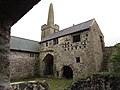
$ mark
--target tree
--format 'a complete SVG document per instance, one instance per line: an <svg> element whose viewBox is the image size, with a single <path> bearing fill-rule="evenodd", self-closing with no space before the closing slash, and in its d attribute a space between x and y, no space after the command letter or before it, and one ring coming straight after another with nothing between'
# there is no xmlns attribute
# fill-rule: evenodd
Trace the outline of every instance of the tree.
<svg viewBox="0 0 120 90"><path fill-rule="evenodd" d="M114 46L115 48L115 49L112 53L111 57L110 58L110 62L112 62L113 66L113 72L115 73L119 73L120 75L120 43L119 43Z"/></svg>

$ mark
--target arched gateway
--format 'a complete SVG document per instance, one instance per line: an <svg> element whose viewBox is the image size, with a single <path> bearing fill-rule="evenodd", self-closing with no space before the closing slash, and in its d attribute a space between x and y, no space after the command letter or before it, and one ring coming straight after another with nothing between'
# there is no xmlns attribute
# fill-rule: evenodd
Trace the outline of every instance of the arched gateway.
<svg viewBox="0 0 120 90"><path fill-rule="evenodd" d="M47 54L44 59L43 62L44 62L44 66L43 75L48 76L49 75L53 75L53 56L51 54Z"/></svg>
<svg viewBox="0 0 120 90"><path fill-rule="evenodd" d="M72 79L73 77L73 72L70 66L64 66L63 69L63 77L67 78L68 79Z"/></svg>

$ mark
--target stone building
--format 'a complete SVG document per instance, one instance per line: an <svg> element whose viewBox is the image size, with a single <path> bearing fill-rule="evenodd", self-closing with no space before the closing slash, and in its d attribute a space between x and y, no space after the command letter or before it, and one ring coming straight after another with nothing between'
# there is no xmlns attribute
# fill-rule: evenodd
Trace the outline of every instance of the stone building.
<svg viewBox="0 0 120 90"><path fill-rule="evenodd" d="M50 4L48 18L47 24L44 24L41 28L41 32L40 51L40 57L39 55L40 61L40 72L41 76L45 77L49 77L53 76L61 78L61 77L72 78L81 78L86 77L92 73L100 71L101 67L101 64L103 60L104 39L104 37L95 19L92 19L88 21L69 27L60 31L59 30L59 26L55 24L54 23L54 17L53 6L54 5Z"/></svg>
<svg viewBox="0 0 120 90"><path fill-rule="evenodd" d="M34 73L39 73L41 77L56 77L60 78L64 77L69 79L70 78L81 78L86 77L92 73L100 71L103 59L104 39L104 37L95 19L92 19L76 25L74 25L65 29L59 31L59 26L56 24L54 24L54 17L53 6L54 5L50 4L48 18L47 24L44 24L41 28L41 41L39 42L34 41L16 37L11 37L10 48L10 62L11 62L10 66L11 76L12 79L21 78L32 77L36 74ZM39 71L36 72L36 66ZM38 68L38 64L40 64L39 66Z"/></svg>
<svg viewBox="0 0 120 90"><path fill-rule="evenodd" d="M25 39L17 37L12 36L10 40L10 53L9 57L10 61L10 65L11 79L18 79L23 78L32 77L34 76L36 72L35 73L36 65L38 58L40 49L39 48L39 42Z"/></svg>

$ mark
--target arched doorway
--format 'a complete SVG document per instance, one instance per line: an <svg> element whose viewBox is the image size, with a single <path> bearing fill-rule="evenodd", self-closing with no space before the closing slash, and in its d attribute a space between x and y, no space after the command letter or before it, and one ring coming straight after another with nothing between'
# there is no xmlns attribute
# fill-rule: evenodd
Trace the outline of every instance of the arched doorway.
<svg viewBox="0 0 120 90"><path fill-rule="evenodd" d="M43 61L44 63L44 69L43 73L45 76L52 75L53 75L53 56L51 54L47 54Z"/></svg>
<svg viewBox="0 0 120 90"><path fill-rule="evenodd" d="M72 67L66 66L64 66L63 69L63 77L67 78L68 79L72 79L73 77L73 72L71 68Z"/></svg>

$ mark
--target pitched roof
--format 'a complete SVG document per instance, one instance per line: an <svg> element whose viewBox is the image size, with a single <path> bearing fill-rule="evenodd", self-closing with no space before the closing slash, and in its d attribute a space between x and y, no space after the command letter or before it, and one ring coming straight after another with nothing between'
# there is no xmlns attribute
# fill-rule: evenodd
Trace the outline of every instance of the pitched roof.
<svg viewBox="0 0 120 90"><path fill-rule="evenodd" d="M10 49L13 50L27 51L32 52L40 52L40 51L39 48L40 50L39 43L39 42L31 40L21 38L17 37L11 36L10 43Z"/></svg>
<svg viewBox="0 0 120 90"><path fill-rule="evenodd" d="M70 27L62 30L58 32L57 32L45 37L45 38L42 39L40 43L43 42L56 38L67 35L77 32L85 30L89 28L93 21L94 20L96 19L91 19L91 20L78 24Z"/></svg>

